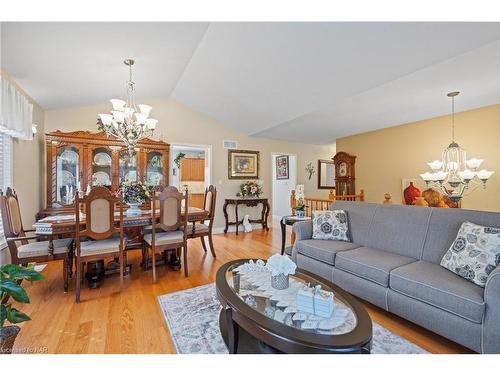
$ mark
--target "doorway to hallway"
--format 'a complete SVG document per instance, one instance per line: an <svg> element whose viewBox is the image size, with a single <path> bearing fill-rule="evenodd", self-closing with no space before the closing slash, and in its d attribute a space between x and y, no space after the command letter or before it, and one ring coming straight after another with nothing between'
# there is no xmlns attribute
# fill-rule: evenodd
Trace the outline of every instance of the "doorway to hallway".
<svg viewBox="0 0 500 375"><path fill-rule="evenodd" d="M291 215L290 200L291 191L296 188L295 187L297 183L297 156L293 154L271 153L272 171L272 226L279 228L279 222L282 216Z"/></svg>
<svg viewBox="0 0 500 375"><path fill-rule="evenodd" d="M211 145L187 144L171 144L170 161L170 185L177 187L181 191L187 189L189 193L189 205L193 207L203 208L205 190L211 183Z"/></svg>

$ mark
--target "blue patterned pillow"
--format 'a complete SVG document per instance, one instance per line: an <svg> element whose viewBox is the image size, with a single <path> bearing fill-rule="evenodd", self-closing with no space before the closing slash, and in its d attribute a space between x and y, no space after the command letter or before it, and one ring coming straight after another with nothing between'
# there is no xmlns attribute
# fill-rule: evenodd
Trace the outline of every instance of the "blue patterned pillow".
<svg viewBox="0 0 500 375"><path fill-rule="evenodd" d="M500 265L500 228L486 227L468 222L463 222L460 228L456 238L451 246L442 259L440 265L448 269L458 275L482 287L485 286L488 276L494 269Z"/></svg>
<svg viewBox="0 0 500 375"><path fill-rule="evenodd" d="M312 211L313 231L312 239L330 240L334 240L350 242L348 219L347 213L343 210L334 210L330 211Z"/></svg>

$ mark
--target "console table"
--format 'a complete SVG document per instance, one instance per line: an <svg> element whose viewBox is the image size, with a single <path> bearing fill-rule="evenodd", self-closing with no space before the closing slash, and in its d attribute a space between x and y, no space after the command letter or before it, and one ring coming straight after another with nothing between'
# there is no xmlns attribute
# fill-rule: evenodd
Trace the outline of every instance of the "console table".
<svg viewBox="0 0 500 375"><path fill-rule="evenodd" d="M224 233L227 233L229 225L236 225L236 235L238 235L238 230L239 224L243 224L243 220L240 220L238 216L238 206L243 205L249 207L255 207L259 204L262 204L261 219L250 219L249 221L252 223L258 223L262 224L263 229L269 230L267 223L268 216L270 211L270 206L267 198L235 198L233 199L225 199L225 202L223 206L223 211L225 219L225 226ZM234 205L235 215L235 221L230 223L227 211L227 205Z"/></svg>

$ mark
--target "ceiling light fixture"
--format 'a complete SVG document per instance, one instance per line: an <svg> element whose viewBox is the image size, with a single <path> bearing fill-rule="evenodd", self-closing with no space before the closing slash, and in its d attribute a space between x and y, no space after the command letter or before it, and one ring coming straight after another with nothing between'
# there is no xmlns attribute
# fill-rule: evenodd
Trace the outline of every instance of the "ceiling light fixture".
<svg viewBox="0 0 500 375"><path fill-rule="evenodd" d="M124 64L129 67L129 80L126 82L127 100L115 99L110 99L113 109L110 114L99 114L97 123L99 131L104 131L109 135L116 137L124 142L130 154L132 155L137 144L141 140L152 136L158 120L148 117L153 107L143 104L135 105L135 83L132 79L132 67L135 62L133 59L125 59Z"/></svg>
<svg viewBox="0 0 500 375"><path fill-rule="evenodd" d="M432 171L421 174L421 178L426 182L428 187L435 188L451 199L454 203L458 203L465 195L466 190L479 187L481 183L484 188L486 183L494 172L486 170L478 170L484 159L473 158L468 160L466 158L466 151L459 146L455 141L455 97L460 93L456 91L447 94L452 100L452 141L448 147L443 151L441 160L437 160L427 163Z"/></svg>

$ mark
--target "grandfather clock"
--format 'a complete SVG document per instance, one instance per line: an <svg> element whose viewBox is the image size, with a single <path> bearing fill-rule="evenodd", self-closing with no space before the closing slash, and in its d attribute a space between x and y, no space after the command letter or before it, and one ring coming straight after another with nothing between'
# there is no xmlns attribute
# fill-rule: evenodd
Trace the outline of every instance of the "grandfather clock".
<svg viewBox="0 0 500 375"><path fill-rule="evenodd" d="M355 195L355 162L356 156L350 155L345 152L339 152L332 158L335 166L335 179L336 195Z"/></svg>

